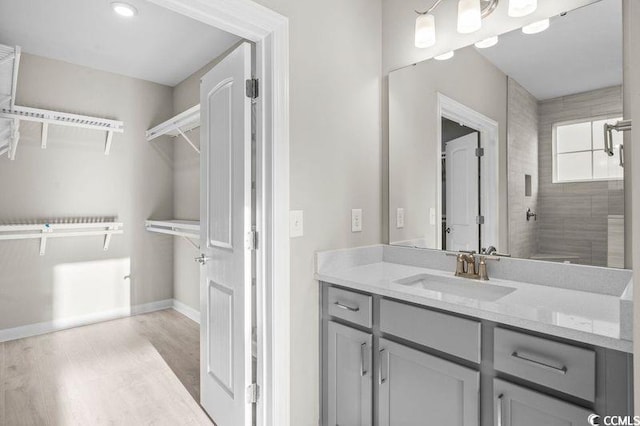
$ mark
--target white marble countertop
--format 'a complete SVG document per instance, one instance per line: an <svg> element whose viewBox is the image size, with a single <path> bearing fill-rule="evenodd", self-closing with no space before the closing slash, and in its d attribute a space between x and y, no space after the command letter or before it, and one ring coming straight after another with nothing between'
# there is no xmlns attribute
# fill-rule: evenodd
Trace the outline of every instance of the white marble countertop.
<svg viewBox="0 0 640 426"><path fill-rule="evenodd" d="M381 259L368 259L374 261L363 264L328 263L317 270L316 279L321 281L439 309L505 324L529 330L611 349L632 353L632 341L621 338L620 297L594 292L498 279L479 281L453 277L453 272L388 262ZM426 273L449 283L452 278L470 286L500 286L512 288L512 292L494 300L482 300L459 290L451 293L400 284L396 281Z"/></svg>

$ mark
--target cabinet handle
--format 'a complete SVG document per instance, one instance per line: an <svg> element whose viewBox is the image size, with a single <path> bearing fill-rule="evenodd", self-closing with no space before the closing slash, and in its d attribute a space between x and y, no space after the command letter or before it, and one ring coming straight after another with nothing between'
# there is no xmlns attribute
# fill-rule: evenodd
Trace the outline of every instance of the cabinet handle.
<svg viewBox="0 0 640 426"><path fill-rule="evenodd" d="M333 303L336 307L349 311L353 312L357 312L360 310L359 307L354 307L346 305L343 304L338 301L337 301Z"/></svg>
<svg viewBox="0 0 640 426"><path fill-rule="evenodd" d="M535 358L529 355L521 353L515 351L510 355L514 358L518 359L527 363L534 366L538 367L557 373L564 375L566 374L568 370L566 366L561 366L559 367L551 364L536 360Z"/></svg>
<svg viewBox="0 0 640 426"><path fill-rule="evenodd" d="M497 398L497 409L496 407L497 413L497 426L503 426L503 400L504 394L500 394Z"/></svg>
<svg viewBox="0 0 640 426"><path fill-rule="evenodd" d="M389 364L388 355L387 358L386 371L386 375L384 378L382 375L383 366L382 368L384 355L386 353L386 349L381 349L379 352L379 384L381 385L385 383L386 383L388 377L389 371Z"/></svg>
<svg viewBox="0 0 640 426"><path fill-rule="evenodd" d="M360 364L361 376L365 376L367 374L367 370L365 366L365 360L367 347L367 343L366 342L361 344L361 357Z"/></svg>

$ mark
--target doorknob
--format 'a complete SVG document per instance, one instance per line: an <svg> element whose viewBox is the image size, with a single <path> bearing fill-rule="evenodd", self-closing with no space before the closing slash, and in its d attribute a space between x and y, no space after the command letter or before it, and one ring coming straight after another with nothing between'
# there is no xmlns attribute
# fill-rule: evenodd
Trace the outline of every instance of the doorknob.
<svg viewBox="0 0 640 426"><path fill-rule="evenodd" d="M195 258L194 259L194 260L202 265L204 265L212 258L207 257L203 254L201 254L201 255Z"/></svg>
<svg viewBox="0 0 640 426"><path fill-rule="evenodd" d="M451 229L452 228L448 227L445 229L445 233L449 234L450 232L451 234Z"/></svg>

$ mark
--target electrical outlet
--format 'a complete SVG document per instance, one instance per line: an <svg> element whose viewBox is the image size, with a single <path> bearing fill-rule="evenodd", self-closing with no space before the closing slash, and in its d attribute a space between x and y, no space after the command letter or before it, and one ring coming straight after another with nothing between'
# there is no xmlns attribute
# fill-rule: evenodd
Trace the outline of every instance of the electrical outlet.
<svg viewBox="0 0 640 426"><path fill-rule="evenodd" d="M436 225L436 210L435 208L431 208L429 209L430 217L430 225Z"/></svg>
<svg viewBox="0 0 640 426"><path fill-rule="evenodd" d="M351 224L352 232L361 232L362 230L362 209L352 209L351 214Z"/></svg>
<svg viewBox="0 0 640 426"><path fill-rule="evenodd" d="M404 212L404 208L397 208L396 213L396 227L399 229L404 228L405 217Z"/></svg>
<svg viewBox="0 0 640 426"><path fill-rule="evenodd" d="M290 238L303 237L303 210L297 210L295 211L290 211Z"/></svg>

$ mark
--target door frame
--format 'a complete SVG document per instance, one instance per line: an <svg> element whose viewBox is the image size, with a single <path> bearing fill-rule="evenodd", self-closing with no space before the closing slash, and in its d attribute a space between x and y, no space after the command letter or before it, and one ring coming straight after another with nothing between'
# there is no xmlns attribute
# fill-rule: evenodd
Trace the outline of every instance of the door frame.
<svg viewBox="0 0 640 426"><path fill-rule="evenodd" d="M437 205L437 224L436 231L438 248L442 247L442 182L441 178L442 168L441 160L442 154L442 117L446 118L476 130L480 132L480 146L485 150L480 162L481 172L481 214L486 218L481 234L481 245L485 247L489 244L495 246L500 250L499 229L500 220L498 191L499 173L498 146L499 131L498 122L438 92L437 97L437 152L436 179L437 185L436 189Z"/></svg>
<svg viewBox="0 0 640 426"><path fill-rule="evenodd" d="M260 93L256 107L257 123L257 160L256 175L257 228L259 239L257 254L257 297L258 355L257 381L260 388L257 410L257 424L261 426L288 426L290 422L290 264L289 229L289 26L287 18L261 5L249 0L149 0L155 4L256 43L256 77L260 82Z"/></svg>

